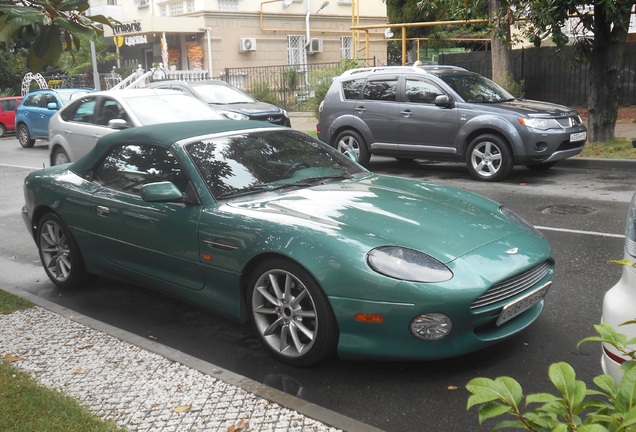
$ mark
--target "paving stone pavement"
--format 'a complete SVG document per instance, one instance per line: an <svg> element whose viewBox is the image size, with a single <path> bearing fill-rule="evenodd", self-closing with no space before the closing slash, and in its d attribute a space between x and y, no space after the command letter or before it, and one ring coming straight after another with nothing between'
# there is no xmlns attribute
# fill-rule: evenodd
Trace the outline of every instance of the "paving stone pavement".
<svg viewBox="0 0 636 432"><path fill-rule="evenodd" d="M335 432L341 430L323 423L216 377L180 363L38 306L28 309L0 316L0 357L36 378L39 383L67 394L102 418L112 420L131 431L173 432L188 431L262 431Z"/></svg>

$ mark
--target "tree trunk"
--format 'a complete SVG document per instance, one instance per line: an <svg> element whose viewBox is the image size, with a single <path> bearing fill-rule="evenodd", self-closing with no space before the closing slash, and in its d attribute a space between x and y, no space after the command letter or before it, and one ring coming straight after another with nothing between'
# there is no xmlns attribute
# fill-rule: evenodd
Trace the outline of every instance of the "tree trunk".
<svg viewBox="0 0 636 432"><path fill-rule="evenodd" d="M501 84L508 81L513 75L511 43L510 23L506 19L508 11L507 1L503 0L490 0L489 5L489 15L491 22L495 23L495 28L491 33L491 47L492 77L493 81Z"/></svg>
<svg viewBox="0 0 636 432"><path fill-rule="evenodd" d="M595 7L595 18L596 30L591 53L589 58L590 62L590 90L588 102L589 117L588 122L588 141L593 142L602 142L613 138L617 118L623 79L624 47L627 35L627 26L617 26L609 22L603 8ZM625 18L629 23L629 14Z"/></svg>

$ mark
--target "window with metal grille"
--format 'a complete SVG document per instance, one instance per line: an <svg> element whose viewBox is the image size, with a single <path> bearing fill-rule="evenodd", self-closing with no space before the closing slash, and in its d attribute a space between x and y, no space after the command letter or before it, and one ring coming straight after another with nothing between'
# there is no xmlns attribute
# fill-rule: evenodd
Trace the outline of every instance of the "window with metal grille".
<svg viewBox="0 0 636 432"><path fill-rule="evenodd" d="M307 54L305 48L305 35L288 35L287 38L288 64L291 65L305 65L307 62Z"/></svg>
<svg viewBox="0 0 636 432"><path fill-rule="evenodd" d="M239 0L218 0L218 7L220 11L238 11L239 9Z"/></svg>
<svg viewBox="0 0 636 432"><path fill-rule="evenodd" d="M340 36L340 41L341 59L353 59L352 38L351 36L342 36L341 38Z"/></svg>

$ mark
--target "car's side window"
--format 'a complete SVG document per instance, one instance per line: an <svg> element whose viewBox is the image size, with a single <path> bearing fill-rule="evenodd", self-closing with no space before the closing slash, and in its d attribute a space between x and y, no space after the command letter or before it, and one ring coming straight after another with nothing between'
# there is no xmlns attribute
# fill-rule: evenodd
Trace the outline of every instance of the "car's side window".
<svg viewBox="0 0 636 432"><path fill-rule="evenodd" d="M164 181L172 181L182 192L186 193L188 179L177 160L171 152L162 148L146 145L137 145L131 144L114 148L104 159L95 172L93 180L105 187L140 196L141 187L145 184Z"/></svg>
<svg viewBox="0 0 636 432"><path fill-rule="evenodd" d="M355 79L357 80L342 81L342 89L344 98L350 100L354 99L358 99L362 91L363 86L365 81L364 79Z"/></svg>
<svg viewBox="0 0 636 432"><path fill-rule="evenodd" d="M26 106L33 106L37 107L40 106L40 101L42 94L38 93L26 98L23 105Z"/></svg>
<svg viewBox="0 0 636 432"><path fill-rule="evenodd" d="M371 100L392 101L396 101L397 97L397 78L392 79L374 80L367 81L363 95L365 99Z"/></svg>
<svg viewBox="0 0 636 432"><path fill-rule="evenodd" d="M99 115L96 122L97 124L107 126L110 120L117 119L122 119L128 121L127 115L126 115L124 110L119 103L115 100L108 98L103 98L99 110Z"/></svg>
<svg viewBox="0 0 636 432"><path fill-rule="evenodd" d="M406 81L406 98L407 102L433 104L437 96L444 94L438 87L431 83L425 81L408 79Z"/></svg>
<svg viewBox="0 0 636 432"><path fill-rule="evenodd" d="M77 103L74 105L73 109L65 110L62 114L63 119L67 121L79 122L84 123L92 123L95 110L96 101L95 98L86 98Z"/></svg>

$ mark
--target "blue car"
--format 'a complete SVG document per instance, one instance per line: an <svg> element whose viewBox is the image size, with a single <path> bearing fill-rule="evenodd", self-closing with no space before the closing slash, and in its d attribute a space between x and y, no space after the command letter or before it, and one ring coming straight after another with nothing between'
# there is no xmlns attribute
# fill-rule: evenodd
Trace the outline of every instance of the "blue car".
<svg viewBox="0 0 636 432"><path fill-rule="evenodd" d="M33 147L36 139L48 140L48 127L50 118L62 107L67 103L77 97L92 91L91 89L73 88L65 89L45 89L33 91L26 95L22 101L16 112L15 124L17 137L22 147L27 148Z"/></svg>

